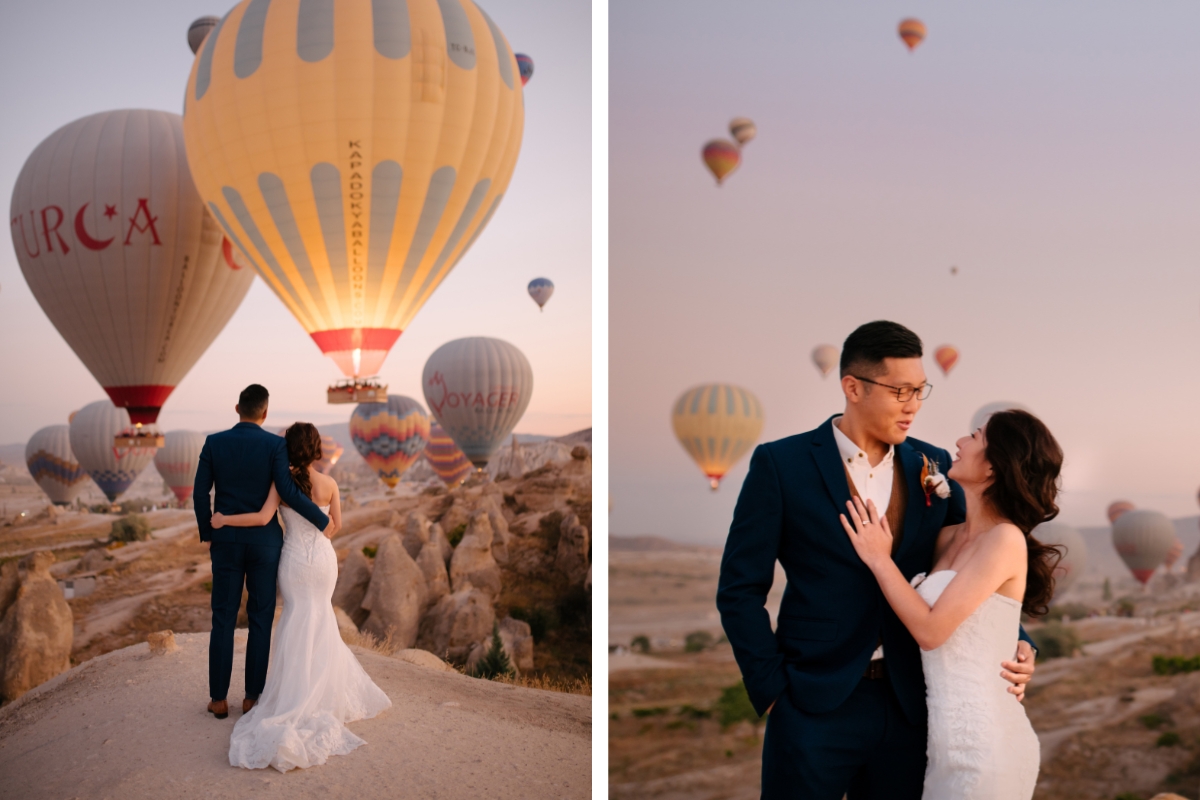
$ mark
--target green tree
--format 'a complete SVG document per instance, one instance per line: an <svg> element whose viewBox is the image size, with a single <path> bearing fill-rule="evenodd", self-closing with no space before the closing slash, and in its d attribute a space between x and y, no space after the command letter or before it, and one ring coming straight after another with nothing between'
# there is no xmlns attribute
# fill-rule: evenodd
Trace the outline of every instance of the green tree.
<svg viewBox="0 0 1200 800"><path fill-rule="evenodd" d="M649 653L651 649L651 644L649 638L644 635L638 635L631 640L630 649L633 651L644 653Z"/></svg>
<svg viewBox="0 0 1200 800"><path fill-rule="evenodd" d="M503 644L498 632L498 624L494 623L492 641L489 650L485 655L476 665L473 672L474 677L490 679L500 676L514 674L515 671L507 654L504 649Z"/></svg>
<svg viewBox="0 0 1200 800"><path fill-rule="evenodd" d="M110 536L112 541L128 542L149 540L151 534L151 527L148 521L142 516L138 514L131 514L113 522Z"/></svg>

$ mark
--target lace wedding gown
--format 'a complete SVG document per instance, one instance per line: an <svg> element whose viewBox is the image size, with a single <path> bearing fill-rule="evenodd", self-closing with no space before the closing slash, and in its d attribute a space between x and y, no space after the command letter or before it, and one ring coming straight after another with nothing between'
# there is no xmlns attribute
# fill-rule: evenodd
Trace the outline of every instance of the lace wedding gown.
<svg viewBox="0 0 1200 800"><path fill-rule="evenodd" d="M283 610L274 632L265 687L256 705L235 724L230 743L230 765L248 768L274 767L281 772L325 763L329 755L345 755L366 742L346 728L344 723L373 717L392 704L388 697L372 681L341 638L331 602L339 568L331 541L293 509L281 508L286 530L278 570L278 583L283 599Z"/></svg>
<svg viewBox="0 0 1200 800"><path fill-rule="evenodd" d="M1013 659L1022 603L999 594L992 594L956 629L942 646L922 653L928 705L928 760L922 800L1029 800L1033 794L1040 763L1039 743L1022 706L1006 689L1011 685L1000 676L1000 662ZM918 593L932 607L957 572L941 569L927 576L919 575L912 581Z"/></svg>

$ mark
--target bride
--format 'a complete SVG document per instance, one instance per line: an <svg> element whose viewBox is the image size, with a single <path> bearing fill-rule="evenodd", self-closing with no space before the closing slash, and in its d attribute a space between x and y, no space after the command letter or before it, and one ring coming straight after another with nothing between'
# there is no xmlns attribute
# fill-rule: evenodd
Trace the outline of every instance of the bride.
<svg viewBox="0 0 1200 800"><path fill-rule="evenodd" d="M283 598L283 610L274 633L265 687L254 707L237 721L231 736L229 756L231 765L249 768L274 767L281 772L325 763L330 755L345 755L366 742L345 727L345 723L376 716L392 703L370 678L341 639L331 601L338 573L336 556L330 539L289 507L280 507L279 495L273 485L266 503L258 513L233 515L213 514L212 526L262 526L280 509L285 532L278 573L278 585ZM298 487L331 517L330 537L341 525L340 495L336 481L313 468L322 455L320 434L311 423L294 423L285 433L291 474Z"/></svg>
<svg viewBox="0 0 1200 800"><path fill-rule="evenodd" d="M1030 535L1033 528L1059 514L1055 499L1064 454L1044 423L1026 412L1014 410L993 414L984 427L959 440L957 457L947 473L966 493L966 521L940 531L930 574L916 576L911 587L891 558L891 531L870 501L865 507L856 496L840 519L858 554L875 576L892 608L921 647L928 706L928 754L923 800L1030 800L1039 770L1039 742L1020 704L1012 702L1007 683L994 668L997 662L1010 659L1022 609L1031 616L1044 615L1053 593L1053 570L1063 555L1056 546L1043 545Z"/></svg>

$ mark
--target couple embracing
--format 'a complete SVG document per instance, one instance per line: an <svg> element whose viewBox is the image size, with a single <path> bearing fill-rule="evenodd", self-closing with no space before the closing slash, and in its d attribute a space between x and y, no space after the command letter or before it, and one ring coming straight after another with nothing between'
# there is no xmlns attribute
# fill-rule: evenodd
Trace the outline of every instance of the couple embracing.
<svg viewBox="0 0 1200 800"><path fill-rule="evenodd" d="M717 603L754 710L769 714L763 749L762 797L830 800L1030 800L1039 770L1039 743L1020 702L1034 670L1034 650L1019 621L1022 610L1034 617L1046 613L1060 551L1031 537L1033 528L1057 515L1056 495L1063 456L1057 441L1040 421L1024 411L997 412L981 428L956 441L957 454L908 437L909 428L931 389L923 370L920 338L895 322L878 321L861 326L846 339L839 364L846 409L814 430L757 447L739 497L722 560ZM765 605L778 560L788 579L774 632Z"/></svg>

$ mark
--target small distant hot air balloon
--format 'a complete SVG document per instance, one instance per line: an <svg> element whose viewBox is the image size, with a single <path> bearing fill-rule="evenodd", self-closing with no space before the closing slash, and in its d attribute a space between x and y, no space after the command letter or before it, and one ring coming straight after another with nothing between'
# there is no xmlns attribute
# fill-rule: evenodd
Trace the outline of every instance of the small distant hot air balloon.
<svg viewBox="0 0 1200 800"><path fill-rule="evenodd" d="M741 159L740 150L736 145L726 140L719 139L708 142L704 147L702 153L704 163L716 178L717 184L721 185L725 177L738 167Z"/></svg>
<svg viewBox="0 0 1200 800"><path fill-rule="evenodd" d="M949 345L945 345L935 350L935 359L944 374L948 375L959 359L959 351L954 347Z"/></svg>
<svg viewBox="0 0 1200 800"><path fill-rule="evenodd" d="M1133 503L1125 500L1119 500L1111 503L1107 508L1106 513L1110 523L1114 523L1121 515L1136 508Z"/></svg>
<svg viewBox="0 0 1200 800"><path fill-rule="evenodd" d="M529 294L538 305L541 310L554 293L555 286L548 278L536 278L528 284L527 290Z"/></svg>
<svg viewBox="0 0 1200 800"><path fill-rule="evenodd" d="M389 488L394 488L403 474L422 455L430 439L430 421L423 407L417 401L405 396L391 394L385 404L371 403L358 404L350 418L350 432L354 445L367 463Z"/></svg>
<svg viewBox="0 0 1200 800"><path fill-rule="evenodd" d="M921 21L914 18L907 18L900 22L898 28L898 34L911 52L925 39L927 33L926 26Z"/></svg>
<svg viewBox="0 0 1200 800"><path fill-rule="evenodd" d="M950 268L950 272L952 276L957 275L959 270L957 266L951 266Z"/></svg>
<svg viewBox="0 0 1200 800"><path fill-rule="evenodd" d="M441 426L435 422L430 425L429 440L425 448L425 456L434 472L448 487L452 488L463 483L473 470L472 464Z"/></svg>
<svg viewBox="0 0 1200 800"><path fill-rule="evenodd" d="M987 404L979 409L973 416L970 425L970 431L973 432L985 426L987 420L992 414L1009 410L1020 410L1032 413L1029 409L1021 404L1010 401L1001 401Z"/></svg>
<svg viewBox="0 0 1200 800"><path fill-rule="evenodd" d="M331 435L321 435L321 458L314 462L313 466L316 471L322 474L328 475L345 450ZM278 429L277 435L285 437L287 427Z"/></svg>
<svg viewBox="0 0 1200 800"><path fill-rule="evenodd" d="M1165 515L1151 510L1135 509L1121 514L1113 524L1113 544L1119 555L1138 581L1144 585L1148 582L1156 568L1162 564L1177 538L1173 524Z"/></svg>
<svg viewBox="0 0 1200 800"><path fill-rule="evenodd" d="M181 504L191 498L201 451L206 438L205 434L191 431L168 431L164 436L165 442L164 447L157 451L153 459L156 468L172 492Z"/></svg>
<svg viewBox="0 0 1200 800"><path fill-rule="evenodd" d="M684 392L675 403L672 414L672 426L677 439L709 479L711 488L716 492L720 481L732 466L754 446L760 436L764 420L763 408L757 398L748 390L729 384L708 384L694 387Z"/></svg>
<svg viewBox="0 0 1200 800"><path fill-rule="evenodd" d="M113 443L117 436L130 434L134 429L126 409L114 406L110 400L101 400L87 405L78 411L69 426L70 445L80 464L110 501L114 501L129 488L139 475L154 458L155 447L115 447Z"/></svg>
<svg viewBox="0 0 1200 800"><path fill-rule="evenodd" d="M812 352L812 359L814 363L823 376L827 375L839 364L840 351L836 347L826 344L816 346Z"/></svg>
<svg viewBox="0 0 1200 800"><path fill-rule="evenodd" d="M757 129L755 123L750 119L743 117L739 117L732 120L729 127L730 134L739 146L744 145L756 137Z"/></svg>
<svg viewBox="0 0 1200 800"><path fill-rule="evenodd" d="M74 456L70 446L69 425L53 425L41 429L32 436L26 446L25 455L27 467L34 480L55 505L68 505L85 489L88 476Z"/></svg>
<svg viewBox="0 0 1200 800"><path fill-rule="evenodd" d="M1062 545L1065 549L1063 557L1054 571L1055 584L1054 591L1056 596L1069 589L1078 579L1086 567L1087 559L1087 549L1082 535L1073 527L1057 522L1046 522L1036 527L1031 535L1044 544Z"/></svg>
<svg viewBox="0 0 1200 800"><path fill-rule="evenodd" d="M517 53L515 57L517 63L522 86L525 86L531 78L534 72L534 63L532 58L525 54Z"/></svg>
<svg viewBox="0 0 1200 800"><path fill-rule="evenodd" d="M198 52L204 40L210 31L221 21L219 17L211 16L203 16L192 22L187 31L187 39L189 47L194 54Z"/></svg>
<svg viewBox="0 0 1200 800"><path fill-rule="evenodd" d="M1181 540L1176 536L1174 542L1164 558L1164 566L1169 573L1174 564L1184 552L1184 546Z"/></svg>

